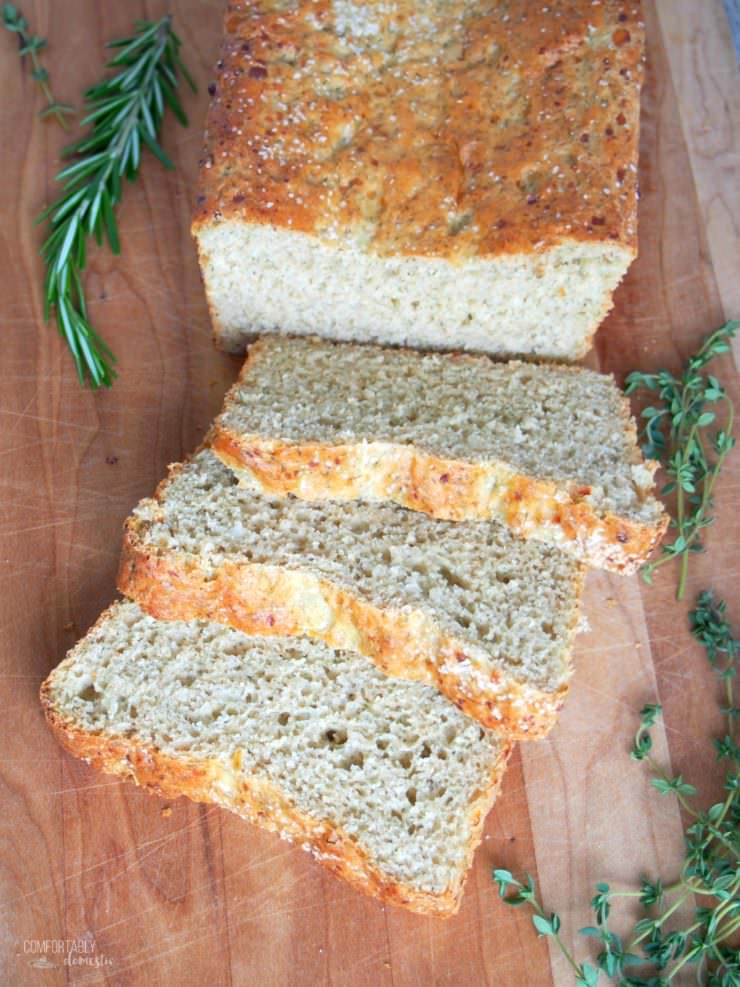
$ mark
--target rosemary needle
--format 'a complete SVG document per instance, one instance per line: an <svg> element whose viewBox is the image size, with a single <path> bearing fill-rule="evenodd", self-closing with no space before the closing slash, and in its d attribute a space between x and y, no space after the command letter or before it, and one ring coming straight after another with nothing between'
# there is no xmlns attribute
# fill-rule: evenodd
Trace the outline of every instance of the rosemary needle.
<svg viewBox="0 0 740 987"><path fill-rule="evenodd" d="M48 236L40 251L46 267L44 286L46 321L54 311L58 330L70 349L81 384L110 386L115 376L113 354L89 321L81 274L85 270L87 238L92 235L100 245L105 236L114 254L121 253L115 210L122 196L122 179L135 180L140 170L142 147L148 148L167 169L175 167L157 140L165 109L168 105L180 123L187 126L187 119L176 92L180 73L194 91L196 86L179 57L180 40L172 29L170 15L158 21L136 21L136 34L107 43L118 52L107 64L118 72L85 92L86 115L81 123L92 127L88 135L65 148L64 155L75 159L58 173L55 179L63 184L62 194L36 220L48 223Z"/></svg>

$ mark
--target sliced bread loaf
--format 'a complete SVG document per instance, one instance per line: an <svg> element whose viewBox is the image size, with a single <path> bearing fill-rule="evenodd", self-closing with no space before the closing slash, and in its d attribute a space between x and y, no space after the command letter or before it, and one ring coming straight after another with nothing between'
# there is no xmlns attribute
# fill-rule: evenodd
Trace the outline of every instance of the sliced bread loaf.
<svg viewBox="0 0 740 987"><path fill-rule="evenodd" d="M652 494L655 463L643 462L627 402L611 377L581 368L516 363L496 364L488 358L421 353L272 336L253 343L238 382L232 389L210 437L213 449L240 477L265 493L290 494L309 500L361 498L387 499L438 518L453 519L494 518L509 525L519 535L555 544L592 566L631 573L645 560L664 530L668 517Z"/></svg>
<svg viewBox="0 0 740 987"><path fill-rule="evenodd" d="M636 254L638 133L644 26L637 0L553 0L535 10L530 0L395 0L391 2L283 0L232 0L226 13L224 42L212 91L193 228L217 339L229 350L240 351L251 334L274 331L320 334L329 338L572 359L583 354L610 306L612 293Z"/></svg>
<svg viewBox="0 0 740 987"><path fill-rule="evenodd" d="M386 503L327 502L319 505L290 498L266 498L240 486L231 472L207 449L175 468L153 498L142 501L127 523L119 581L120 590L160 619L210 619L230 624L249 633L310 636L370 657L389 674L431 683L466 712L488 726L500 725L515 736L540 737L553 725L571 675L571 648L578 620L583 568L555 548L515 538L504 526L487 522L444 522Z"/></svg>
<svg viewBox="0 0 740 987"><path fill-rule="evenodd" d="M364 658L304 639L255 638L217 624L155 621L130 602L111 607L42 685L42 700L49 723L64 746L99 769L130 779L165 796L216 803L310 850L320 862L361 890L387 901L425 914L450 915L458 909L463 883L510 750L495 734L472 722L428 686L388 678Z"/></svg>

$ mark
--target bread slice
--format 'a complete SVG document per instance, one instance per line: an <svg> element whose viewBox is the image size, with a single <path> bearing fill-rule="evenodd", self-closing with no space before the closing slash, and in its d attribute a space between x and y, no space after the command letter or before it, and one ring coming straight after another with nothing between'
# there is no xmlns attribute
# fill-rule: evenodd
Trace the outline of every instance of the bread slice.
<svg viewBox="0 0 740 987"><path fill-rule="evenodd" d="M417 912L448 916L457 910L466 874L511 748L494 733L480 727L426 685L387 678L367 659L305 639L252 637L217 624L155 621L130 602L113 605L43 684L41 693L47 719L64 747L98 769L127 778L168 798L185 795L196 801L216 803L289 840L298 841L323 864L362 891Z"/></svg>
<svg viewBox="0 0 740 987"><path fill-rule="evenodd" d="M496 364L487 358L420 353L272 336L253 343L237 384L231 390L209 440L215 452L242 480L265 493L295 496L309 500L364 498L370 500L386 499L441 519L494 519L507 523L517 535L557 545L589 565L631 573L646 559L666 527L667 515L652 494L655 463L642 461L627 401L611 377L581 368L516 363Z"/></svg>
<svg viewBox="0 0 740 987"><path fill-rule="evenodd" d="M334 0L330 3L231 0L225 17L225 36L212 91L193 227L217 340L226 350L241 352L250 335L263 332L316 333L333 339L573 359L582 355L612 304L612 293L636 254L638 134L644 27L638 0L552 0L535 8L529 1Z"/></svg>
<svg viewBox="0 0 740 987"><path fill-rule="evenodd" d="M207 449L174 469L152 499L143 500L127 523L118 588L158 619L209 619L231 624L248 633L310 636L372 658L387 674L431 683L472 717L521 737L541 737L554 723L571 677L571 650L578 620L583 569L557 549L516 539L505 527L487 522L455 523L435 520L388 503L308 503L292 498L267 498L240 487L234 475Z"/></svg>

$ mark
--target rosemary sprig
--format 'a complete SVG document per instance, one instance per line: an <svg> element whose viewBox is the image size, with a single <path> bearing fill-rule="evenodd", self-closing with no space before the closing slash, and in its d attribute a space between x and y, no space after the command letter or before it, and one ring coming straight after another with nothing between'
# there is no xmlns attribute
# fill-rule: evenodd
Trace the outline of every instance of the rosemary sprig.
<svg viewBox="0 0 740 987"><path fill-rule="evenodd" d="M534 880L528 875L521 882L505 869L492 871L502 899L511 906L527 905L533 910L532 921L539 935L553 938L572 969L577 987L595 987L603 974L620 987L668 987L688 965L696 966L696 982L711 987L736 987L740 982L740 952L735 945L740 929L740 750L734 741L734 722L738 714L732 694L740 641L733 638L724 601L716 601L710 591L699 595L695 608L689 615L692 634L702 645L725 689L727 705L722 708L728 721L726 737L713 741L719 758L728 762L724 799L700 812L688 801L697 791L679 775L671 777L653 760L651 730L662 711L656 703L643 707L631 754L633 759L646 762L656 774L650 782L661 794L675 794L692 820L686 831L686 854L680 876L671 883L643 877L637 890L612 890L607 883L597 883L591 905L597 924L580 929L581 935L597 939L601 947L594 963L578 963L560 936L561 921L557 913L547 912L537 896ZM637 899L644 913L625 939L608 927L612 906L617 899ZM686 927L670 929L668 921L692 898L698 899Z"/></svg>
<svg viewBox="0 0 740 987"><path fill-rule="evenodd" d="M648 458L659 460L670 480L661 491L662 497L675 493L675 516L669 522L676 535L671 542L663 544L660 556L643 567L642 576L650 584L656 570L668 562L680 557L680 571L676 599L682 599L685 591L690 554L703 551L701 531L713 523L713 489L726 457L735 445L733 434L734 407L716 377L704 373L703 368L715 357L728 351L730 342L740 326L740 322L731 320L706 339L698 353L689 360L679 379L664 369L655 374L635 372L628 375L625 390L628 395L641 388L658 394L662 404L643 409L643 451ZM717 411L724 409L724 424L717 428Z"/></svg>
<svg viewBox="0 0 740 987"><path fill-rule="evenodd" d="M58 330L70 348L81 383L110 386L115 376L112 366L115 360L107 344L97 334L89 320L81 276L86 266L86 239L93 234L100 245L105 235L114 254L120 254L120 244L114 209L122 197L122 179L135 180L140 170L142 146L147 147L168 170L175 166L157 141L165 107L169 106L180 123L187 126L187 119L176 92L180 72L194 91L195 85L179 56L180 40L172 29L170 15L158 21L137 21L135 35L107 43L118 52L107 64L118 72L84 93L87 113L81 124L92 126L91 133L66 148L64 154L76 158L55 176L64 185L60 197L39 216L37 222L48 221L48 237L40 250L46 266L44 288L46 321L54 309Z"/></svg>
<svg viewBox="0 0 740 987"><path fill-rule="evenodd" d="M47 105L38 115L41 119L53 116L65 130L70 129L65 116L75 113L74 107L56 100L50 90L48 70L40 63L39 52L47 46L47 39L34 34L29 34L29 23L13 3L4 3L2 7L3 24L8 31L18 34L20 58L30 55L32 66L31 77L39 83Z"/></svg>

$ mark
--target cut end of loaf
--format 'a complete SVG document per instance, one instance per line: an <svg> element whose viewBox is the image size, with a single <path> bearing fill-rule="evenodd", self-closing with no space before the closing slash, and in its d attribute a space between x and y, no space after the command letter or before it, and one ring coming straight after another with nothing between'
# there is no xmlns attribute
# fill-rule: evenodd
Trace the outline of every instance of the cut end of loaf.
<svg viewBox="0 0 740 987"><path fill-rule="evenodd" d="M226 351L240 353L255 334L266 332L319 335L334 340L383 343L443 350L457 349L503 355L572 359L584 355L596 330L611 307L611 296L634 256L632 249L619 243L569 241L542 253L506 254L497 257L473 258L454 264L446 260L409 256L377 256L351 243L333 247L310 235L234 220L195 224L199 255L217 341Z"/></svg>
<svg viewBox="0 0 740 987"><path fill-rule="evenodd" d="M644 29L640 4L634 0L553 0L533 17L527 0L493 3L399 0L387 4L340 0L324 3L233 0L229 6L208 116L194 227L217 334L224 348L240 350L246 334L268 331L317 332L328 338L572 359L582 354L611 303L610 296L633 257L636 240L636 179Z"/></svg>
<svg viewBox="0 0 740 987"><path fill-rule="evenodd" d="M508 745L464 716L427 686L388 679L365 659L306 640L251 638L230 628L197 622L158 623L130 602L112 606L41 687L47 719L64 746L99 769L120 775L169 797L180 795L218 804L311 850L318 860L365 892L422 913L446 915L456 912L467 869L508 758Z"/></svg>

